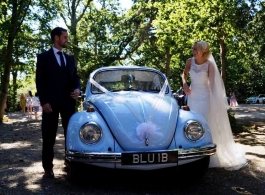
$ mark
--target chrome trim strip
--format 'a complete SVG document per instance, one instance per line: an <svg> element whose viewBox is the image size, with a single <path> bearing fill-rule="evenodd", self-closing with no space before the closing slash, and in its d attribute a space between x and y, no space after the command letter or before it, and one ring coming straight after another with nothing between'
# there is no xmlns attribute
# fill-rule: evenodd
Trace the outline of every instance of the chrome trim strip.
<svg viewBox="0 0 265 195"><path fill-rule="evenodd" d="M121 153L109 152L84 152L66 151L66 158L71 161L79 162L92 163L121 163ZM214 155L216 152L216 146L215 144L211 144L199 148L183 149L168 150L164 150L150 151L151 152L163 152L174 151L178 150L178 159L179 161L184 160L198 158ZM135 152L139 152L141 151L137 151Z"/></svg>

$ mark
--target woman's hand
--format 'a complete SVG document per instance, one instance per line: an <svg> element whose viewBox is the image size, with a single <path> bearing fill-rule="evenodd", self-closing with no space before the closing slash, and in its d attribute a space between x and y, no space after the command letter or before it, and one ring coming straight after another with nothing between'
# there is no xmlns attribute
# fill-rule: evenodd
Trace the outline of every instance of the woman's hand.
<svg viewBox="0 0 265 195"><path fill-rule="evenodd" d="M191 93L191 91L188 85L186 84L184 84L183 87L183 89L186 95L190 95Z"/></svg>

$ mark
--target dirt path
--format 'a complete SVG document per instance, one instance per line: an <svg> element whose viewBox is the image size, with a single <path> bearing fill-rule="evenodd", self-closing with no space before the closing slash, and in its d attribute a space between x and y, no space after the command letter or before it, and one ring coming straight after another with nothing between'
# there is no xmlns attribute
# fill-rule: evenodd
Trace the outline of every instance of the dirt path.
<svg viewBox="0 0 265 195"><path fill-rule="evenodd" d="M235 112L235 116L239 125L243 125L243 129L244 131L236 136L235 137L235 141L241 144L245 149L246 153L246 157L257 165L257 168L265 172L265 104L247 104L243 105L240 105L237 107L231 109Z"/></svg>
<svg viewBox="0 0 265 195"><path fill-rule="evenodd" d="M20 113L10 113L9 117L10 121L0 125L0 195L4 194L17 194L21 195L36 194L86 194L97 195L116 194L114 195L135 194L151 195L158 194L183 194L187 195L192 194L214 194L219 195L226 194L233 195L242 194L265 195L265 105L239 105L241 106L231 109L235 112L235 116L242 127L244 131L235 136L235 141L243 146L246 151L246 156L249 161L249 165L237 171L229 171L222 169L210 169L203 179L196 183L190 183L180 184L175 180L169 179L174 177L180 179L177 174L165 175L156 174L153 176L148 173L133 176L127 172L119 174L102 170L95 173L88 172L87 177L88 182L84 185L77 185L70 182L64 164L64 140L62 126L59 127L55 149L54 171L56 178L53 180L42 179L43 170L41 164L41 150L42 144L40 128L41 120L29 119Z"/></svg>
<svg viewBox="0 0 265 195"><path fill-rule="evenodd" d="M231 109L235 112L235 116L237 120L237 123L241 126L243 126L242 132L239 134L240 138L240 143L253 146L264 146L265 138L265 104L246 104L244 105L240 105L239 107L233 108Z"/></svg>

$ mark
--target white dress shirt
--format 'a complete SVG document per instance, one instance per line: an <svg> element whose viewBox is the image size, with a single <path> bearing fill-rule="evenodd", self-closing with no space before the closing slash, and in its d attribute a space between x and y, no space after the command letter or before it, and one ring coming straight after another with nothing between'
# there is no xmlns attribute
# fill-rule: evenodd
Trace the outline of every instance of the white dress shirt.
<svg viewBox="0 0 265 195"><path fill-rule="evenodd" d="M63 50L59 50L54 47L52 47L54 52L54 54L56 58L59 65L61 66L60 55L56 52L61 51L63 53L63 57L66 65L66 61L65 56Z"/></svg>

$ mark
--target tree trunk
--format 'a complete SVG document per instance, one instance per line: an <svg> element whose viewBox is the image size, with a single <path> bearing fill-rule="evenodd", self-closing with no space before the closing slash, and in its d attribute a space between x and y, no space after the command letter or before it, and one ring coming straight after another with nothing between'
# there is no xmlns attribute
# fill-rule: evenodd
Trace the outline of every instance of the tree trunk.
<svg viewBox="0 0 265 195"><path fill-rule="evenodd" d="M13 76L12 85L12 96L9 98L11 98L11 102L13 110L17 110L17 91L18 87L17 80L17 74L18 74L16 70L13 69L12 72L12 78Z"/></svg>
<svg viewBox="0 0 265 195"><path fill-rule="evenodd" d="M0 104L0 123L4 122L3 121L4 113L4 107L7 102L6 103L8 91L9 86L10 74L12 62L12 55L13 41L13 37L10 35L8 39L8 43L7 48L4 55L4 73L3 78L1 84Z"/></svg>

